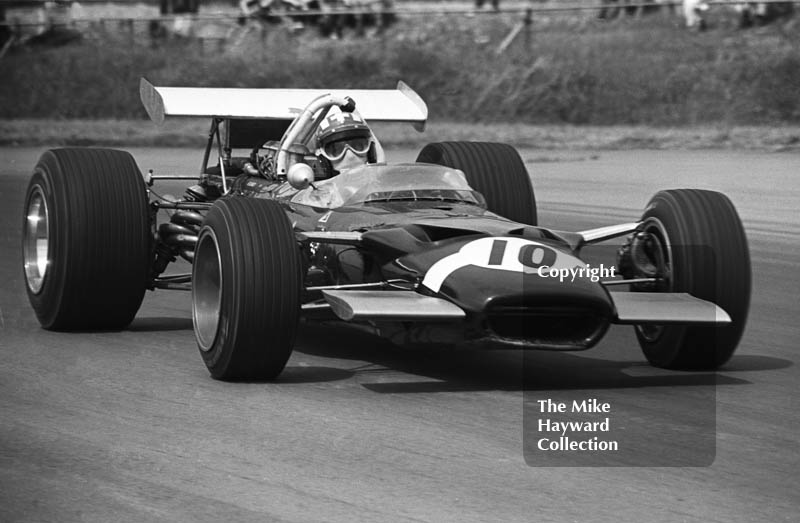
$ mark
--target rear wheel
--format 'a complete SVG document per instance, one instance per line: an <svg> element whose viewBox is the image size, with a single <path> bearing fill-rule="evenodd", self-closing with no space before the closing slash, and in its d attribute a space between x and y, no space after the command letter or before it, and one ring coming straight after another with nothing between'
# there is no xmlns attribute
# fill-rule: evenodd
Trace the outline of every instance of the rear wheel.
<svg viewBox="0 0 800 523"><path fill-rule="evenodd" d="M300 310L300 299L302 288L302 268L299 248L290 224L280 204L271 200L240 198L226 198L216 202L206 217L198 238L193 267L192 311L195 334L201 355L212 376L218 379L273 379L282 371L292 351Z"/></svg>
<svg viewBox="0 0 800 523"><path fill-rule="evenodd" d="M537 212L533 186L528 172L517 150L508 144L484 142L441 142L429 144L422 149L417 158L417 162L437 164L461 170L465 173L469 185L484 195L489 210L504 217L517 222L530 225L537 225Z"/></svg>
<svg viewBox="0 0 800 523"><path fill-rule="evenodd" d="M42 326L54 330L102 329L122 329L131 322L140 306L146 289L150 260L150 232L149 211L145 187L141 174L132 156L128 152L99 149L57 149L44 152L37 164L27 190L22 239L23 266L29 300Z"/></svg>
<svg viewBox="0 0 800 523"><path fill-rule="evenodd" d="M667 292L684 292L719 305L730 315L732 323L722 326L707 325L693 326L636 326L636 335L646 357L653 365L673 369L713 369L725 363L733 354L743 333L748 313L751 287L751 271L748 245L742 224L732 202L724 195L713 191L680 189L659 192L652 198L643 215L640 230L647 234L648 247L653 267L663 265L663 285L658 289Z"/></svg>

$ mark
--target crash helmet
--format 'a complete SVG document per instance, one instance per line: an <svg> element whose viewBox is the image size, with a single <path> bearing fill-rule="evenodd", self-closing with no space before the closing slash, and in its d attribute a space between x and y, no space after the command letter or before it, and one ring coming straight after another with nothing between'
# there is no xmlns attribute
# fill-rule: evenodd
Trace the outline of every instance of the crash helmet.
<svg viewBox="0 0 800 523"><path fill-rule="evenodd" d="M334 171L339 171L368 163L375 163L376 157L374 137L370 128L358 113L350 112L337 112L326 117L319 125L317 135L317 154L328 161Z"/></svg>

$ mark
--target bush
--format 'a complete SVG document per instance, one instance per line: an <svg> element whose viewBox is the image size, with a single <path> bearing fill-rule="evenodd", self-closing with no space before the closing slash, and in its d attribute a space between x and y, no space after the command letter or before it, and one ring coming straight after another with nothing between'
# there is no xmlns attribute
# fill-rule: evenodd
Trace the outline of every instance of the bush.
<svg viewBox="0 0 800 523"><path fill-rule="evenodd" d="M664 14L637 20L601 22L587 15L575 18L537 18L529 35L522 32L502 56L494 52L509 30L514 20L499 17L405 19L379 38L327 40L308 33L293 36L276 26L264 37L250 36L233 45L233 38L224 51L205 48L199 40L175 38L152 42L145 36L132 43L127 36L104 34L59 48L17 49L0 61L0 118L145 118L138 96L138 80L143 75L158 85L269 87L391 88L399 78L415 88L427 101L432 119L459 121L500 121L543 124L647 124L651 125L800 123L800 99L796 96L800 78L800 34L771 26L748 32L722 27L700 34L681 28L679 19Z"/></svg>

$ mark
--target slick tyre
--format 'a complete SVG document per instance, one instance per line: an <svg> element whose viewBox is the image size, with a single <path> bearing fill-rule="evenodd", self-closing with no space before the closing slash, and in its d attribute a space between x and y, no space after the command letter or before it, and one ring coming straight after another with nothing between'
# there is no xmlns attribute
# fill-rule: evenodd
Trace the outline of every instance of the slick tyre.
<svg viewBox="0 0 800 523"><path fill-rule="evenodd" d="M429 144L422 149L417 158L416 162L436 164L458 169L464 172L470 186L485 197L488 209L492 212L514 221L529 225L537 225L537 212L533 186L528 172L519 154L515 148L507 144L483 142L440 142Z"/></svg>
<svg viewBox="0 0 800 523"><path fill-rule="evenodd" d="M730 315L732 323L722 326L706 325L684 326L636 326L636 335L646 357L653 365L673 369L700 370L714 369L728 361L736 349L744 330L748 314L751 288L751 270L748 244L741 221L731 201L724 194L703 190L678 189L658 192L650 201L643 215L641 229L653 235L664 254L668 268L666 281L663 290L667 292L683 292L717 304Z"/></svg>
<svg viewBox="0 0 800 523"><path fill-rule="evenodd" d="M141 304L146 289L150 260L151 239L148 201L142 176L132 156L124 151L77 148L49 150L42 155L35 168L26 193L22 240L22 259L28 297L38 319L44 328L54 330L113 330L125 328L133 319Z"/></svg>
<svg viewBox="0 0 800 523"><path fill-rule="evenodd" d="M216 202L207 215L199 234L193 266L192 310L195 335L201 355L212 376L217 379L274 379L283 369L293 348L299 315L302 284L302 269L299 247L285 212L279 203L269 200L242 198L226 198Z"/></svg>

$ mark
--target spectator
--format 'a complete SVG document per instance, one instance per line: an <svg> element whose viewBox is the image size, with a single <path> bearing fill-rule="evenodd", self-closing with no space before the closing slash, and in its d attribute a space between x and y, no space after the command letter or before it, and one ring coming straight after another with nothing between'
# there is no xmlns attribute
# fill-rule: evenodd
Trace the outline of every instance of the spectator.
<svg viewBox="0 0 800 523"><path fill-rule="evenodd" d="M696 28L701 31L706 29L707 27L705 19L705 14L709 7L705 0L683 0L683 12L686 22L686 28Z"/></svg>
<svg viewBox="0 0 800 523"><path fill-rule="evenodd" d="M492 6L495 11L499 11L499 0L490 0ZM482 9L484 4L486 0L476 0L476 4L475 5L478 10Z"/></svg>
<svg viewBox="0 0 800 523"><path fill-rule="evenodd" d="M778 4L779 3L772 4L752 2L745 4L739 4L733 7L739 12L740 17L739 24L740 28L746 28L755 25L764 25L783 17L791 17L794 11L794 5L790 3Z"/></svg>

